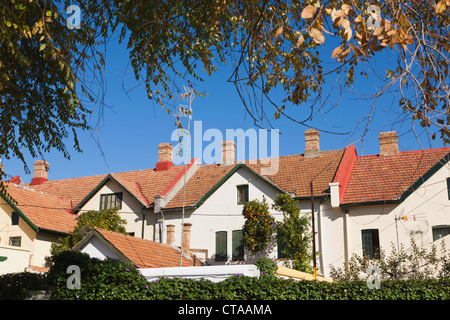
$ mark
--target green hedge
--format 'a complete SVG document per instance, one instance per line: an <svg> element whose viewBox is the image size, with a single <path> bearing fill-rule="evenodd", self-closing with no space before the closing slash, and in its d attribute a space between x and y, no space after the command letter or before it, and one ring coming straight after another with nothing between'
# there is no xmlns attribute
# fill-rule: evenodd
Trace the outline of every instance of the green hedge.
<svg viewBox="0 0 450 320"><path fill-rule="evenodd" d="M102 261L90 258L82 254L70 252L58 255L54 260L55 263L46 277L28 274L14 274L0 277L1 299L24 299L26 290L47 290L51 295L51 299L111 299L144 300L152 299L161 300L177 300L181 299L196 300L450 300L450 279L409 280L397 281L382 281L380 289L368 289L366 281L358 281L338 283L333 283L310 281L296 281L278 278L269 274L263 275L259 279L236 275L218 283L213 283L207 280L171 279L162 279L152 282L145 281L136 269L119 261L111 260ZM67 289L67 280L70 275L66 272L69 265L78 265L81 270L81 289ZM4 288L8 289L9 295L4 293Z"/></svg>

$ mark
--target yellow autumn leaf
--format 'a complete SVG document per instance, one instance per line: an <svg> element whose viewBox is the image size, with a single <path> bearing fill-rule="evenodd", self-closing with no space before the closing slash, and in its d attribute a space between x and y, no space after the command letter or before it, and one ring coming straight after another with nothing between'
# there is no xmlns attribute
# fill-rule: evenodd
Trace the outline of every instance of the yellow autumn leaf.
<svg viewBox="0 0 450 320"><path fill-rule="evenodd" d="M302 34L300 33L299 37L298 38L297 43L296 45L298 49L303 43L304 41L304 38Z"/></svg>
<svg viewBox="0 0 450 320"><path fill-rule="evenodd" d="M436 5L435 10L436 14L440 14L444 12L445 12L446 8L446 3L445 3L442 1L436 4L438 5Z"/></svg>
<svg viewBox="0 0 450 320"><path fill-rule="evenodd" d="M301 18L306 19L312 18L314 15L317 9L316 7L310 5L306 7L305 7L302 12L301 14Z"/></svg>
<svg viewBox="0 0 450 320"><path fill-rule="evenodd" d="M310 35L313 39L315 43L320 44L324 44L325 42L324 34L319 30L314 28L312 28L309 33Z"/></svg>
<svg viewBox="0 0 450 320"><path fill-rule="evenodd" d="M282 26L278 28L275 34L275 37L277 37L282 34L283 30L283 26Z"/></svg>
<svg viewBox="0 0 450 320"><path fill-rule="evenodd" d="M339 56L340 54L341 52L342 54L343 48L340 46L339 46L335 48L332 53L331 57L332 59Z"/></svg>

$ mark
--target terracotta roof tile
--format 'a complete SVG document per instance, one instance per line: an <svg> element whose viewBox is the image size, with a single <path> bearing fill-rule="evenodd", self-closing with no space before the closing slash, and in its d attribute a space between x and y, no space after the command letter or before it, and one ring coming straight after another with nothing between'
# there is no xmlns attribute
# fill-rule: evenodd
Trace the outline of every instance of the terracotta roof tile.
<svg viewBox="0 0 450 320"><path fill-rule="evenodd" d="M180 267L180 250L169 245L164 244L127 235L98 228L94 229L102 235L102 236L133 263L136 267L141 268L172 267ZM183 258L183 266L199 266L203 264L196 258L189 258L185 256Z"/></svg>
<svg viewBox="0 0 450 320"><path fill-rule="evenodd" d="M314 196L323 196L329 194L329 184L333 179L342 157L345 149L329 151L321 151L318 157L304 157L303 154L291 155L279 157L279 167L277 173L272 175L267 175L266 178L272 181L281 188L287 192L295 194L296 197L310 197L310 182L313 181L313 186ZM259 164L255 165L248 165L260 174L263 165Z"/></svg>
<svg viewBox="0 0 450 320"><path fill-rule="evenodd" d="M425 150L400 152L399 155L391 156L369 155L371 156L358 156L355 161L347 189L343 199L343 204L361 203L379 201L389 201L396 200L430 169L450 152L450 148L442 148Z"/></svg>
<svg viewBox="0 0 450 320"><path fill-rule="evenodd" d="M6 189L10 199L12 199L15 204L26 216L33 224L40 228L66 233L71 233L76 224L75 215L71 213L71 202L52 195L45 194L27 187L7 183L7 189Z"/></svg>
<svg viewBox="0 0 450 320"><path fill-rule="evenodd" d="M113 173L112 176L133 194L133 195L144 203L152 204L154 201L154 197L164 190L164 189L184 167L182 166L175 166L166 171L156 171L153 169L148 169ZM90 193L100 182L107 177L107 173L102 175L98 175L74 178L58 180L50 180L40 185L34 185L32 188L46 193L56 195L71 200L74 207Z"/></svg>
<svg viewBox="0 0 450 320"><path fill-rule="evenodd" d="M281 189L294 194L298 197L310 197L310 183L313 179L314 196L321 196L329 194L329 183L332 181L345 149L341 150L327 151L320 152L318 157L305 158L302 154L285 156L279 157L279 162L278 169L275 174L262 176L267 180ZM193 206L228 173L235 167L233 166L221 166L216 164L214 165L202 165L186 184L186 191L185 206ZM173 199L167 204L165 208L174 208L181 207L183 202L183 189L181 189ZM269 167L264 161L255 163L246 160L245 164L260 175L262 168Z"/></svg>

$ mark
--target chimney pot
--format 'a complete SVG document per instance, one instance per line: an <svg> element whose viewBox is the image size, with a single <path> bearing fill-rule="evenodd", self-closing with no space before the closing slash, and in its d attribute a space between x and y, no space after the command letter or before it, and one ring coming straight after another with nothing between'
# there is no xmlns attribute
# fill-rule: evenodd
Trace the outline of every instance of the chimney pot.
<svg viewBox="0 0 450 320"><path fill-rule="evenodd" d="M36 160L34 163L34 168L33 177L30 184L33 185L39 185L47 181L48 181L48 177L49 163L44 160Z"/></svg>
<svg viewBox="0 0 450 320"><path fill-rule="evenodd" d="M379 134L380 154L382 156L390 156L397 155L399 154L398 137L397 133L394 131L390 131L388 132L382 132Z"/></svg>
<svg viewBox="0 0 450 320"><path fill-rule="evenodd" d="M173 165L173 146L169 143L162 143L158 145L158 162L157 162L155 170L158 171L162 171L170 169Z"/></svg>
<svg viewBox="0 0 450 320"><path fill-rule="evenodd" d="M166 243L169 244L173 244L174 242L174 238L175 226L173 225L167 225L167 236Z"/></svg>
<svg viewBox="0 0 450 320"><path fill-rule="evenodd" d="M315 129L309 129L304 132L305 138L305 148L304 157L315 157L319 156L320 150L320 139L319 141L320 133Z"/></svg>
<svg viewBox="0 0 450 320"><path fill-rule="evenodd" d="M183 228L183 229L182 250L183 254L190 256L190 229L192 225L193 224L188 223L184 223Z"/></svg>
<svg viewBox="0 0 450 320"><path fill-rule="evenodd" d="M221 161L220 165L225 165L223 166L232 165L235 163L236 148L236 144L232 141L224 141L222 142L222 146L221 153L222 151L221 157Z"/></svg>

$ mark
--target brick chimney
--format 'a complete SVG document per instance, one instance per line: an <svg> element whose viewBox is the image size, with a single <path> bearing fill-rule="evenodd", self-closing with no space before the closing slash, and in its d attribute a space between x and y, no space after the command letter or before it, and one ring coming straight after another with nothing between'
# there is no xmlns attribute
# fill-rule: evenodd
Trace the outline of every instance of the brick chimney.
<svg viewBox="0 0 450 320"><path fill-rule="evenodd" d="M184 223L183 228L183 229L182 250L183 254L190 256L190 229L192 225L193 224L188 223Z"/></svg>
<svg viewBox="0 0 450 320"><path fill-rule="evenodd" d="M319 141L320 133L315 129L309 129L304 132L305 137L305 146L304 157L315 157L319 156L320 149L320 145Z"/></svg>
<svg viewBox="0 0 450 320"><path fill-rule="evenodd" d="M236 148L236 144L232 141L224 141L222 142L221 155L221 160L220 165L225 165L223 166L232 165L235 163Z"/></svg>
<svg viewBox="0 0 450 320"><path fill-rule="evenodd" d="M174 242L174 238L175 226L173 225L167 225L167 234L166 243L169 244L175 243Z"/></svg>
<svg viewBox="0 0 450 320"><path fill-rule="evenodd" d="M48 177L49 163L44 160L36 160L34 163L34 170L33 177L31 181L30 185L39 185L47 181L48 181Z"/></svg>
<svg viewBox="0 0 450 320"><path fill-rule="evenodd" d="M380 152L380 156L390 156L397 155L399 154L398 137L397 133L394 131L390 131L388 132L381 132L379 135Z"/></svg>
<svg viewBox="0 0 450 320"><path fill-rule="evenodd" d="M158 162L157 162L155 170L158 171L162 171L170 169L173 165L173 146L169 143L162 143L158 145Z"/></svg>

